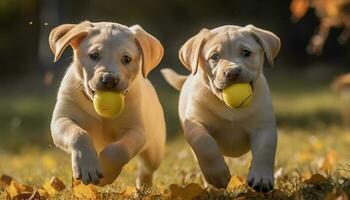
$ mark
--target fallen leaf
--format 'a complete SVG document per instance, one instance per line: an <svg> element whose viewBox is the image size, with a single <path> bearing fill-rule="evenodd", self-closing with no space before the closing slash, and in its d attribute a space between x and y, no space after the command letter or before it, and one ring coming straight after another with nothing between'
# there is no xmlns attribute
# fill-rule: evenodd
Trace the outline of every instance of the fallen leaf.
<svg viewBox="0 0 350 200"><path fill-rule="evenodd" d="M253 199L257 199L263 197L261 193L258 193L250 190L244 193L239 194L235 199L236 200L244 200Z"/></svg>
<svg viewBox="0 0 350 200"><path fill-rule="evenodd" d="M308 179L304 181L304 183L316 185L327 181L327 179L323 176L321 174L315 173L317 174L314 174Z"/></svg>
<svg viewBox="0 0 350 200"><path fill-rule="evenodd" d="M7 192L10 199L14 199L18 200L27 199L31 197L33 193L33 188L32 188L29 186L15 182L13 179L10 184L6 189Z"/></svg>
<svg viewBox="0 0 350 200"><path fill-rule="evenodd" d="M4 189L11 184L12 179L13 180L11 176L5 175L1 175L0 178L0 188L3 188Z"/></svg>
<svg viewBox="0 0 350 200"><path fill-rule="evenodd" d="M168 198L171 199L175 199L180 196L181 192L182 192L183 188L175 184L172 184L169 186L170 194Z"/></svg>
<svg viewBox="0 0 350 200"><path fill-rule="evenodd" d="M239 176L235 175L233 176L232 176L229 183L227 187L227 189L234 189L242 186L245 185L245 181L244 177Z"/></svg>
<svg viewBox="0 0 350 200"><path fill-rule="evenodd" d="M59 179L56 177L52 177L50 181L51 182L46 182L43 186L43 187L47 192L50 195L54 195L62 191L66 188L65 184Z"/></svg>
<svg viewBox="0 0 350 200"><path fill-rule="evenodd" d="M182 199L187 200L191 200L201 195L204 191L198 184L194 183L191 183L187 185L186 186L183 190L181 194Z"/></svg>
<svg viewBox="0 0 350 200"><path fill-rule="evenodd" d="M90 184L88 185L84 185L81 181L75 180L73 178L72 188L74 196L78 198L87 199L97 199L98 195L98 192L96 187Z"/></svg>
<svg viewBox="0 0 350 200"><path fill-rule="evenodd" d="M268 193L269 200L270 199L288 199L289 197L286 193L278 189L274 189L274 190Z"/></svg>
<svg viewBox="0 0 350 200"><path fill-rule="evenodd" d="M35 190L37 191L35 192L38 192L41 198L44 199L49 198L49 193L44 189L40 188Z"/></svg>

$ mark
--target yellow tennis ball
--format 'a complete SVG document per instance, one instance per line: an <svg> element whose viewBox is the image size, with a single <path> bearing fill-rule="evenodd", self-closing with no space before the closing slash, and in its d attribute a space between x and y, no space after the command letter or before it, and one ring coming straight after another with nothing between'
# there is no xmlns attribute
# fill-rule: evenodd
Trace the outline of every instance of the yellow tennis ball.
<svg viewBox="0 0 350 200"><path fill-rule="evenodd" d="M246 83L238 83L230 86L222 91L224 101L229 107L233 108L237 108L246 107L250 105L252 101L252 94L253 92L251 87L250 84Z"/></svg>
<svg viewBox="0 0 350 200"><path fill-rule="evenodd" d="M98 114L106 118L110 118L118 115L122 110L124 106L124 98L122 94L118 92L97 91L96 91L93 102L94 106L95 109Z"/></svg>

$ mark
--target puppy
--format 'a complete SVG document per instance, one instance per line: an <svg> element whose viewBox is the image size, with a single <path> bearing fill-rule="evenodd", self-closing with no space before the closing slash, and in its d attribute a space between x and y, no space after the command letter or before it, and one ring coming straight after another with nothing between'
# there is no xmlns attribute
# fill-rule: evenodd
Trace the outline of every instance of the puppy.
<svg viewBox="0 0 350 200"><path fill-rule="evenodd" d="M102 186L112 183L117 178L125 164L136 155L140 155L137 181L137 187L144 185L151 185L153 174L160 164L164 152L165 138L165 125L163 111L155 91L149 80L146 79L148 73L158 65L163 55L163 48L160 42L137 25L129 27L120 24L107 22L95 23L86 21L79 24L66 24L56 27L50 34L49 41L51 49L55 56L54 61L58 60L66 47L70 44L74 53L73 61L66 73L60 85L51 123L51 130L54 143L63 150L71 154L73 177L80 180L85 184L93 183ZM123 111L115 118L103 118L95 112L92 101L96 90L123 92L125 96L125 103Z"/></svg>
<svg viewBox="0 0 350 200"><path fill-rule="evenodd" d="M165 78L172 86L181 91L179 102L179 115L186 139L191 147L207 182L218 188L225 188L230 180L230 173L223 156L238 157L252 150L251 166L247 180L248 184L257 191L266 192L273 189L274 179L274 163L277 139L277 133L275 119L268 85L263 74L264 52L271 65L280 48L280 39L272 33L250 25L243 27L229 25L220 27L210 30L204 29L187 41L180 50L179 57L182 64L192 72L189 76L182 76L169 69L163 69L162 72ZM229 108L223 101L222 90L233 84L242 82L250 83L253 89L253 98L252 103L249 107L234 109Z"/></svg>

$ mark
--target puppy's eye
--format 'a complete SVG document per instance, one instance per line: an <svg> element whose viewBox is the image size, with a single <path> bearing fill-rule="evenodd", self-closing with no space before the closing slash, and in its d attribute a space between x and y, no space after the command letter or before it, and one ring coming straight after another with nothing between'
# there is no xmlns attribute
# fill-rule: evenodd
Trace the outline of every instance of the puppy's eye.
<svg viewBox="0 0 350 200"><path fill-rule="evenodd" d="M220 59L220 55L217 53L215 53L211 55L210 58L210 59L214 61L218 61Z"/></svg>
<svg viewBox="0 0 350 200"><path fill-rule="evenodd" d="M251 51L247 50L242 50L240 54L242 57L249 57L251 55Z"/></svg>
<svg viewBox="0 0 350 200"><path fill-rule="evenodd" d="M123 56L121 60L123 64L129 64L131 62L131 58L128 56Z"/></svg>
<svg viewBox="0 0 350 200"><path fill-rule="evenodd" d="M90 53L89 56L92 60L96 61L100 59L100 54L97 52L92 52L94 53Z"/></svg>

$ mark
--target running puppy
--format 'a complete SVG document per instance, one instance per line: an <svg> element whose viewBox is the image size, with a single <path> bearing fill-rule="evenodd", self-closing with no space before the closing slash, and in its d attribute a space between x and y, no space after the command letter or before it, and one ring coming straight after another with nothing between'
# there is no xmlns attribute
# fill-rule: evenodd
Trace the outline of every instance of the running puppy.
<svg viewBox="0 0 350 200"><path fill-rule="evenodd" d="M120 24L107 22L95 23L85 21L79 24L64 24L53 29L49 38L50 47L55 56L55 62L59 59L65 48L70 44L73 49L73 61L61 82L51 123L51 130L54 143L63 150L71 154L73 177L80 180L85 184L91 183L102 186L112 183L117 178L125 164L136 155L139 154L139 164L137 186L152 184L153 173L159 166L163 156L165 141L165 127L163 111L155 91L149 80L146 79L147 74L159 64L163 55L163 48L160 42L137 25L129 27ZM125 105L123 111L116 118L103 118L95 112L92 101L97 90L122 92L125 96Z"/></svg>
<svg viewBox="0 0 350 200"><path fill-rule="evenodd" d="M200 167L207 182L218 188L225 188L230 180L230 173L223 156L238 157L252 150L252 160L247 180L248 184L257 191L267 192L273 189L274 179L274 163L277 139L277 133L275 119L268 85L263 74L264 53L271 65L280 48L280 40L275 34L250 25L243 27L228 25L209 30L203 28L199 33L188 40L180 49L179 56L181 63L192 72L189 76L182 76L169 69L161 70L165 78L174 88L181 90L179 102L179 117L184 130L185 137L192 148ZM234 83L251 83L253 90L253 97L252 104L245 108L232 109L223 102L222 91Z"/></svg>

